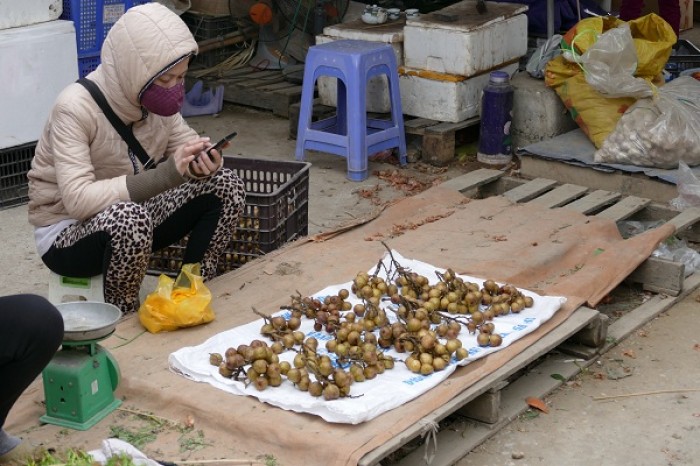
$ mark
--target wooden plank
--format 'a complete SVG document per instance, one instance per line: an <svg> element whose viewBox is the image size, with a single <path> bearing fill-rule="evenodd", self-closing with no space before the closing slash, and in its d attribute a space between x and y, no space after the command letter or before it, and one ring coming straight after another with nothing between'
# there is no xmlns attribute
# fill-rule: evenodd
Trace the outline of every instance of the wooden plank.
<svg viewBox="0 0 700 466"><path fill-rule="evenodd" d="M241 105L245 105L268 110L272 109L279 99L279 96L273 94L261 92L256 92L237 86L225 86L224 91L224 100L230 102Z"/></svg>
<svg viewBox="0 0 700 466"><path fill-rule="evenodd" d="M543 178L538 178L528 182L505 193L502 195L515 203L522 202L526 202L544 193L557 184L556 181Z"/></svg>
<svg viewBox="0 0 700 466"><path fill-rule="evenodd" d="M404 118L404 128L407 134L423 135L425 129L438 123L437 121L428 119L420 118L408 119Z"/></svg>
<svg viewBox="0 0 700 466"><path fill-rule="evenodd" d="M538 204L550 208L560 207L582 196L589 189L585 187L571 184L563 184L548 192L540 196L529 201L529 202Z"/></svg>
<svg viewBox="0 0 700 466"><path fill-rule="evenodd" d="M620 193L625 196L649 197L658 202L666 202L678 196L677 185L651 178L642 173L632 173L614 170L603 171L586 166L578 166L557 160L545 159L541 157L525 155L521 157L520 175L530 179L541 177L553 179L561 183L573 183L583 185L593 189L601 189Z"/></svg>
<svg viewBox="0 0 700 466"><path fill-rule="evenodd" d="M476 447L498 432L528 408L524 402L525 397L530 396L544 397L553 390L552 386L560 382L550 376L555 373L560 374L566 381L594 362L595 358L584 360L574 360L563 354L550 353L541 363L531 369L526 375L511 382L501 393L501 408L499 412L500 420L497 424L489 425L472 421L465 421L462 426L452 425L450 429L441 430L437 436L438 448L431 465L444 465L453 464L465 456ZM606 342L600 353L607 351L629 335L688 295L700 286L700 275L694 274L685 280L682 293L676 299L658 295L618 319L608 327ZM416 466L425 464L423 457L426 448L422 446L401 461L402 466Z"/></svg>
<svg viewBox="0 0 700 466"><path fill-rule="evenodd" d="M446 166L454 159L455 153L455 132L439 133L434 133L431 131L433 127L426 128L422 141L422 147L421 158L431 164L437 166Z"/></svg>
<svg viewBox="0 0 700 466"><path fill-rule="evenodd" d="M283 93L287 90L293 90L293 92L299 92L301 88L297 85L284 81L274 82L270 84L266 84L256 89L258 91L262 91L274 93Z"/></svg>
<svg viewBox="0 0 700 466"><path fill-rule="evenodd" d="M492 387L458 410L456 414L475 420L489 424L496 424L499 420L499 414L501 402L501 390L507 386L508 382L502 381Z"/></svg>
<svg viewBox="0 0 700 466"><path fill-rule="evenodd" d="M258 71L250 67L246 66L244 67L238 68L231 70L226 71L221 77L222 79L231 78L237 78L243 76L248 76L253 73L257 73ZM213 79L209 77L205 79Z"/></svg>
<svg viewBox="0 0 700 466"><path fill-rule="evenodd" d="M282 75L278 72L274 71L257 71L249 69L234 76L228 76L216 82L226 85L236 85L247 82L251 81L255 81L261 79L268 79Z"/></svg>
<svg viewBox="0 0 700 466"><path fill-rule="evenodd" d="M677 233L682 231L688 228L693 225L700 220L700 207L689 207L673 218L667 222L673 224L676 228Z"/></svg>
<svg viewBox="0 0 700 466"><path fill-rule="evenodd" d="M696 273L685 279L683 285L681 293L673 299L663 295L658 295L654 296L644 303L621 317L611 324L608 328L608 336L606 344L602 351L606 351L666 310L697 289L700 284L700 274Z"/></svg>
<svg viewBox="0 0 700 466"><path fill-rule="evenodd" d="M597 318L598 312L586 307L579 308L567 319L495 371L481 379L416 423L394 437L383 445L368 453L357 463L362 466L376 465L383 458L416 437L422 435L426 427L441 420L475 398L547 353L590 323L593 319ZM424 465L421 451L420 455L415 456L411 454L400 463L404 465ZM454 446L457 460L467 454L473 447L465 443L461 446ZM432 464L453 464L448 462L437 461ZM440 448L439 452L445 452L451 448ZM561 381L554 380L547 373L546 377L560 383Z"/></svg>
<svg viewBox="0 0 700 466"><path fill-rule="evenodd" d="M584 214L588 214L598 210L614 202L620 198L621 194L604 190L596 190L579 199L572 202L566 205L566 208L572 210L580 212Z"/></svg>
<svg viewBox="0 0 700 466"><path fill-rule="evenodd" d="M272 76L267 78L260 78L247 80L235 83L234 86L243 89L251 90L252 89L262 88L269 85L284 81L284 78L280 75L276 76Z"/></svg>
<svg viewBox="0 0 700 466"><path fill-rule="evenodd" d="M480 117L475 117L455 123L451 122L442 122L432 126L426 128L426 133L444 134L456 131L476 124L480 122Z"/></svg>
<svg viewBox="0 0 700 466"><path fill-rule="evenodd" d="M288 82L288 87L279 89L275 91L279 95L292 97L293 96L298 96L298 101L301 99L302 87ZM334 106L330 108L335 108Z"/></svg>
<svg viewBox="0 0 700 466"><path fill-rule="evenodd" d="M573 343L579 343L594 348L601 348L606 343L609 318L604 314L599 314L597 318L592 321L584 328L571 338L569 341Z"/></svg>
<svg viewBox="0 0 700 466"><path fill-rule="evenodd" d="M527 397L533 396L541 398L552 392L563 383L559 380L552 378L550 374L559 374L566 380L570 379L581 372L583 368L593 363L577 361L566 355L552 355L533 369L531 373L517 380L502 391L501 396L501 408L500 412L501 420L498 424L491 425L465 420L439 432L437 438L437 450L431 464L433 466L452 465L461 459L477 446L485 441L530 408L524 401ZM426 447L422 446L400 462L402 466L425 466L424 456ZM430 448L429 453L435 451Z"/></svg>
<svg viewBox="0 0 700 466"><path fill-rule="evenodd" d="M458 191L462 193L479 187L497 180L505 174L499 170L487 169L477 169L443 183L439 186Z"/></svg>
<svg viewBox="0 0 700 466"><path fill-rule="evenodd" d="M633 196L629 196L612 206L595 215L598 217L610 219L616 221L621 221L631 216L635 213L645 208L651 201L650 199Z"/></svg>
<svg viewBox="0 0 700 466"><path fill-rule="evenodd" d="M682 290L685 273L685 267L683 263L668 260L656 257L650 257L633 271L626 279L632 282L641 283L644 289L646 290L671 296L678 296Z"/></svg>

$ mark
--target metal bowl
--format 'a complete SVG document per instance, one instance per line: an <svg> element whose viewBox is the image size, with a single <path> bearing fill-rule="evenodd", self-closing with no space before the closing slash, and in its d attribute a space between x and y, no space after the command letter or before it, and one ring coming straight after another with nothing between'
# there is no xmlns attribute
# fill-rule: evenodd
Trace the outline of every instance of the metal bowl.
<svg viewBox="0 0 700 466"><path fill-rule="evenodd" d="M102 302L82 301L57 304L56 307L63 317L64 325L64 341L76 341L93 340L102 338L112 333L122 315L120 309L114 305Z"/></svg>

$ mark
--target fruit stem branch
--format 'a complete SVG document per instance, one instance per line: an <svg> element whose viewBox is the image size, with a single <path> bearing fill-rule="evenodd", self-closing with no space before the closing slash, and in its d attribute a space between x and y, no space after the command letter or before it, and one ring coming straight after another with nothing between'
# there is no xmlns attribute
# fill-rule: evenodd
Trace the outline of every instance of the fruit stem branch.
<svg viewBox="0 0 700 466"><path fill-rule="evenodd" d="M254 307L252 307L252 312L257 315L264 318L266 322L267 323L271 322L272 316L265 314L259 311Z"/></svg>

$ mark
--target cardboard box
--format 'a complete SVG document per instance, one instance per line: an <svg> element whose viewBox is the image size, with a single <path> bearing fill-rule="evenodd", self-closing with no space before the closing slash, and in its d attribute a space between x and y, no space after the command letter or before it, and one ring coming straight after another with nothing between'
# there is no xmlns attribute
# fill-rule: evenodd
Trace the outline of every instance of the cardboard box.
<svg viewBox="0 0 700 466"><path fill-rule="evenodd" d="M229 0L190 0L191 4L189 11L203 15L218 16L230 15Z"/></svg>
<svg viewBox="0 0 700 466"><path fill-rule="evenodd" d="M680 29L681 31L693 28L694 22L694 0L679 0L681 12ZM659 14L658 5L658 0L644 0L643 14L645 15L651 13ZM612 0L611 12L619 13L621 1L619 0ZM672 0L660 0L663 1L674 1Z"/></svg>

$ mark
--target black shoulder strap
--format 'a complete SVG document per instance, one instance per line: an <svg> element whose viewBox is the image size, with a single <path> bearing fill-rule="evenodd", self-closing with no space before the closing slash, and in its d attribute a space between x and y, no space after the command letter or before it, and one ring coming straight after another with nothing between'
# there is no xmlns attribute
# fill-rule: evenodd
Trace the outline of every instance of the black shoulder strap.
<svg viewBox="0 0 700 466"><path fill-rule="evenodd" d="M109 105L99 87L93 82L85 78L81 78L77 82L82 85L88 90L95 101L103 111L105 115L135 155L139 158L145 169L153 168L155 164L153 160L148 155L134 135L130 126L128 126L117 116Z"/></svg>

